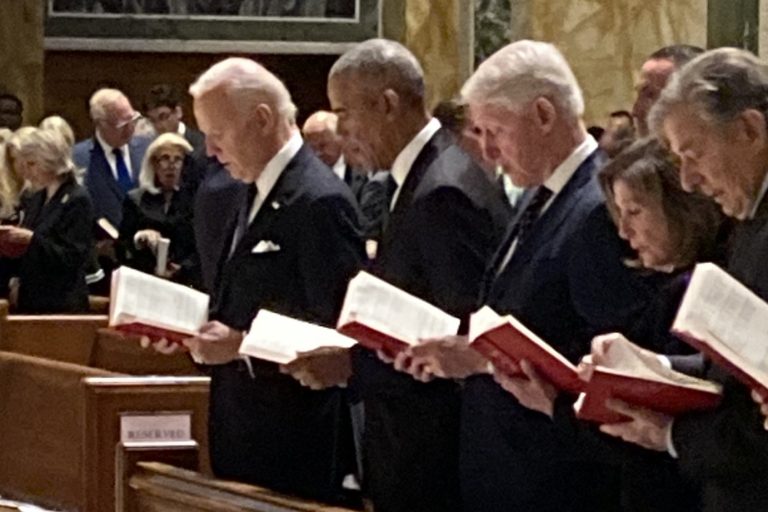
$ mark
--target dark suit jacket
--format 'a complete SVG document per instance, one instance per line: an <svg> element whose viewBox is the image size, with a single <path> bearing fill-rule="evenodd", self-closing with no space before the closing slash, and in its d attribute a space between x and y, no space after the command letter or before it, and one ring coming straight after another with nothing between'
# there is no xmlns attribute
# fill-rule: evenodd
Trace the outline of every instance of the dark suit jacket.
<svg viewBox="0 0 768 512"><path fill-rule="evenodd" d="M768 511L768 433L763 428L763 417L749 395L749 390L731 377L718 365L711 365L702 358L689 358L675 363L676 368L694 373L703 373L705 377L724 384L724 401L716 411L677 417L673 426L673 443L679 455L679 462L684 473L701 483L705 512L743 511L747 512ZM766 272L765 259L768 252L768 200L763 199L755 218L741 223L735 228L727 270L764 300L768 300L768 272Z"/></svg>
<svg viewBox="0 0 768 512"><path fill-rule="evenodd" d="M26 313L71 313L88 311L88 289L85 282L85 268L93 243L92 226L94 221L91 201L86 191L72 178L62 184L50 200L46 204L46 191L42 190L32 195L22 226L34 232L30 246L19 262L18 273L20 284L18 302L18 311Z"/></svg>
<svg viewBox="0 0 768 512"><path fill-rule="evenodd" d="M594 152L579 168L533 226L502 272L497 275L497 269L507 252L514 232L514 222L488 273L485 303L501 314L511 314L574 362L589 351L589 342L595 334L621 329L642 306L651 293L646 284L622 263L628 249L620 239L606 209L602 193L594 176L603 161L600 152ZM602 469L565 462L570 455L549 418L525 408L486 376L476 376L466 381L462 417L462 484L467 509L488 512L508 510L509 503L516 503L515 511L570 510L577 504L599 510L610 510L615 504L601 502L602 496L590 497L590 490L612 486L610 475L601 475ZM522 200L518 216L524 212L531 193ZM606 481L596 482L591 478L606 476Z"/></svg>
<svg viewBox="0 0 768 512"><path fill-rule="evenodd" d="M230 243L224 243L214 294L211 317L239 330L246 330L261 308L324 325L335 325L348 282L361 263L363 251L357 224L358 215L351 193L305 145L287 166L230 257ZM353 464L351 430L345 396L340 388L313 392L279 371L276 364L251 359L255 375L252 379L242 361L212 367L210 430L212 465L217 476L249 482L290 493L328 501L338 497L342 480ZM253 252L262 240L271 242L280 249L267 252ZM228 231L232 240L233 225Z"/></svg>
<svg viewBox="0 0 768 512"><path fill-rule="evenodd" d="M185 156L181 179L183 189L194 195L205 177L208 166L216 163L216 159L207 157L205 143L205 137L203 133L187 126L184 136L193 148L192 153Z"/></svg>
<svg viewBox="0 0 768 512"><path fill-rule="evenodd" d="M120 188L108 163L101 146L95 138L91 138L76 144L73 150L73 159L76 165L85 169L84 185L91 197L96 220L103 217L118 229L122 220L123 204L125 195ZM137 184L143 158L151 139L140 137L134 137L129 143L132 178Z"/></svg>
<svg viewBox="0 0 768 512"><path fill-rule="evenodd" d="M449 313L464 319L474 310L484 269L495 249L505 221L504 208L489 181L466 154L453 144L449 134L441 128L418 155L406 178L379 244L373 272L390 283L433 304ZM366 483L376 509L386 511L448 511L461 509L458 491L458 436L459 390L454 382L444 380L423 384L383 363L370 350L355 350L355 388L362 394L365 410L364 452Z"/></svg>
<svg viewBox="0 0 768 512"><path fill-rule="evenodd" d="M139 230L150 229L157 231L164 237L170 239L168 261L182 266L172 280L196 286L200 286L199 260L196 251L193 223L193 195L185 189L174 192L167 211L165 209L165 199L162 193L155 194L142 189L135 189L129 192L124 202L123 221L120 228L120 237L117 245L118 259L121 263L151 274L155 272L156 258L149 248L137 249L132 238Z"/></svg>
<svg viewBox="0 0 768 512"><path fill-rule="evenodd" d="M352 192L358 204L360 204L361 192L368 179L365 175L352 169L348 164L345 168L344 181Z"/></svg>

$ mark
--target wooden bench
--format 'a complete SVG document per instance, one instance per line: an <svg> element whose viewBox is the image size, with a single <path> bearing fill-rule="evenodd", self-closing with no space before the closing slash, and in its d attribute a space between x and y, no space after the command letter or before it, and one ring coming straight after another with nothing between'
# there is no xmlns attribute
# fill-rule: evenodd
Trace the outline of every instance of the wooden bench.
<svg viewBox="0 0 768 512"><path fill-rule="evenodd" d="M123 512L232 512L236 511L251 512L352 512L352 509L341 508L279 494L260 487L220 480L194 472L162 464L150 462L139 462L135 473L131 476Z"/></svg>
<svg viewBox="0 0 768 512"><path fill-rule="evenodd" d="M201 470L208 471L207 420L209 379L205 377L144 377L122 376L103 370L14 353L0 352L0 478L0 494L41 504L48 507L87 512L102 512L114 509L116 497L116 455L126 435L126 421L168 415L188 418L190 440L198 449Z"/></svg>

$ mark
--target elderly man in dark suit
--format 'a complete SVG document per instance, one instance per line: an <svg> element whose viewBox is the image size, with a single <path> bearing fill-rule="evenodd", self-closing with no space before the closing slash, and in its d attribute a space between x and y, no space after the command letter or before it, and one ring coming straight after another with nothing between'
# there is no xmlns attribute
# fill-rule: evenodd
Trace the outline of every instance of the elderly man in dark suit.
<svg viewBox="0 0 768 512"><path fill-rule="evenodd" d="M454 143L452 138L426 110L422 69L415 57L403 46L395 42L378 39L366 41L344 54L333 66L329 77L328 94L333 111L338 115L338 131L346 143L355 149L367 169L390 169L386 180L387 200L391 210L371 270L385 280L465 320L474 307L485 265L496 247L506 216L503 204L480 168ZM364 485L378 512L442 511L461 510L458 483L459 385L449 381L422 384L395 370L392 362L360 347L353 355L353 388L360 393L364 406L365 425L363 439Z"/></svg>
<svg viewBox="0 0 768 512"><path fill-rule="evenodd" d="M698 191L714 199L726 214L739 220L732 238L727 270L764 300L768 300L768 274L765 270L765 256L768 252L768 201L765 196L768 185L768 117L765 108L765 92L768 87L768 65L747 51L734 49L717 49L690 61L668 84L650 115L650 128L666 140L681 160L680 177L685 190ZM685 415L676 419L644 409L617 404L617 409L631 417L634 421L602 427L604 432L652 450L665 451L678 460L683 473L701 484L705 511L768 511L768 438L758 406L750 400L749 390L727 374L725 370L698 356L669 358L677 369L724 383L724 398L720 408L711 412Z"/></svg>
<svg viewBox="0 0 768 512"><path fill-rule="evenodd" d="M76 165L86 169L84 184L91 196L95 210L96 219L104 217L114 226L118 228L122 219L122 206L126 193L136 187L142 160L151 140L143 137L134 137L135 124L142 116L134 110L129 100L121 91L114 89L99 89L91 98L89 102L91 116L95 129L94 137L76 144L73 151L73 158Z"/></svg>
<svg viewBox="0 0 768 512"><path fill-rule="evenodd" d="M281 374L277 365L258 360L239 358L238 347L253 318L261 308L320 324L333 325L339 312L348 280L362 261L362 243L358 236L357 213L351 193L304 144L295 125L295 107L285 86L266 69L251 60L234 58L215 64L190 87L197 122L206 135L208 153L217 158L234 178L248 185L248 193L228 229L215 280L211 317L198 336L184 342L196 360L211 367L210 445L213 470L218 477L245 481L285 492L328 501L339 499L343 477L349 473L352 456L349 417L344 391L338 388L316 391L306 389L289 376Z"/></svg>

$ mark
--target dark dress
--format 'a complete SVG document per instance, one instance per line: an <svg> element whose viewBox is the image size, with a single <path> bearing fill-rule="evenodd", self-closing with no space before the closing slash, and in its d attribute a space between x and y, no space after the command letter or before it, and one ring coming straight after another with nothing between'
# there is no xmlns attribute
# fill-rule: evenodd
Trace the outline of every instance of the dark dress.
<svg viewBox="0 0 768 512"><path fill-rule="evenodd" d="M174 281L198 286L200 282L199 258L196 251L193 224L193 213L194 199L192 193L184 189L174 192L168 203L163 193L152 193L144 189L136 189L129 192L124 202L123 213L123 221L120 228L120 236L117 246L117 253L120 263L148 273L154 273L157 258L149 248L136 248L133 240L135 234L139 231L148 229L158 231L161 236L170 240L168 261L180 265L180 269L173 277Z"/></svg>
<svg viewBox="0 0 768 512"><path fill-rule="evenodd" d="M16 273L19 279L18 311L22 313L76 313L88 311L88 290L85 280L85 268L93 243L92 225L94 221L91 200L85 189L77 184L74 177L69 177L48 201L46 189L39 191L30 197L21 226L35 232L25 254L19 258Z"/></svg>

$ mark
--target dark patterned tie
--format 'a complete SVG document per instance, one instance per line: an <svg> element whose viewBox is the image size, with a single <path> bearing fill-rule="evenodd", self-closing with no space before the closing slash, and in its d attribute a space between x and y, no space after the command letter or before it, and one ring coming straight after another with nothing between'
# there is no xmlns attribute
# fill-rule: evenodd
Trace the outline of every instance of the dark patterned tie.
<svg viewBox="0 0 768 512"><path fill-rule="evenodd" d="M255 182L248 185L246 197L239 210L238 215L236 229L233 238L230 254L234 253L235 249L244 236L247 231L249 223L249 218L252 207L258 191Z"/></svg>
<svg viewBox="0 0 768 512"><path fill-rule="evenodd" d="M126 193L135 187L134 185L125 161L121 148L115 148L112 150L116 160L117 180L118 184L122 191Z"/></svg>

